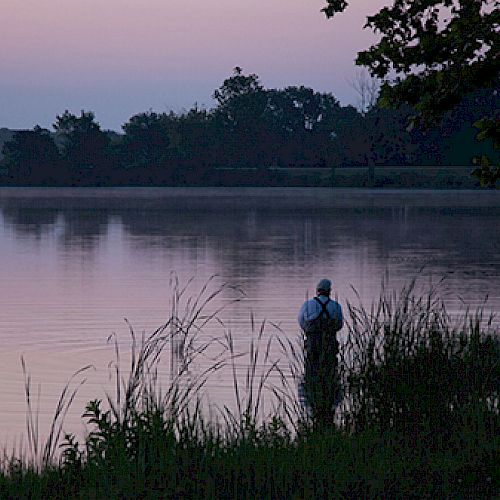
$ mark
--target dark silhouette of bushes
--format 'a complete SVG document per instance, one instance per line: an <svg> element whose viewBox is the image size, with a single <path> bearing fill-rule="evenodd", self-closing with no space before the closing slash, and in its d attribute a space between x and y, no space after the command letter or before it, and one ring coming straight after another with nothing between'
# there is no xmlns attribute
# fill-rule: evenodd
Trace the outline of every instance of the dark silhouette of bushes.
<svg viewBox="0 0 500 500"><path fill-rule="evenodd" d="M410 132L406 128L412 109L392 110L373 106L360 112L351 106L342 106L332 94L318 92L303 86L292 86L281 89L265 89L256 74L245 75L239 67L213 94L218 104L212 111L195 107L183 113L157 113L152 110L132 116L123 126L123 134L102 130L92 111L82 111L78 116L67 111L56 117L53 133L36 126L32 131L20 131L4 144L2 165L9 171L4 181L16 185L59 185L92 186L135 185L148 186L195 185L341 185L426 187L430 181L413 172L404 172L386 179L376 179L375 166L402 165L469 165L472 157L491 154L491 144L476 142L477 131L465 125L483 112L486 107L498 107L500 97L487 90L466 96L463 103L445 116L441 125L425 130L415 129ZM330 169L345 166L368 167L369 177L361 180L342 175L342 168L337 168L337 178L324 182L322 174L313 173L316 168ZM434 181L437 187L453 187L464 183L460 178L455 182L442 176ZM297 167L306 171L299 175L293 173Z"/></svg>

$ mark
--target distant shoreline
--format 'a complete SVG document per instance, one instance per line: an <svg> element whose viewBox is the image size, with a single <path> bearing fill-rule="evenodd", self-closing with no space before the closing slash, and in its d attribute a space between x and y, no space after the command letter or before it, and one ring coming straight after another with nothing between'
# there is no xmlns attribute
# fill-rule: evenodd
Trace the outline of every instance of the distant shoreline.
<svg viewBox="0 0 500 500"><path fill-rule="evenodd" d="M17 184L7 181L7 172L0 172L0 188L12 187L17 188L31 187L36 188L104 188L108 189L145 188L149 189L170 188L275 188L341 188L409 189L433 189L437 190L464 189L483 190L477 179L471 176L472 166L426 166L381 166L369 167L365 166L347 167L266 167L262 169L254 168L225 168L215 169L212 178L189 183L152 184L138 183L102 182L74 184L47 185L33 184Z"/></svg>
<svg viewBox="0 0 500 500"><path fill-rule="evenodd" d="M21 207L32 210L41 209L112 209L143 210L229 210L233 211L246 210L308 210L312 212L320 210L356 210L371 211L402 210L406 212L410 209L425 210L433 208L445 210L451 209L490 215L500 213L500 190L484 190L450 189L446 190L428 189L335 188L279 187L100 187L0 187L0 209L11 206Z"/></svg>

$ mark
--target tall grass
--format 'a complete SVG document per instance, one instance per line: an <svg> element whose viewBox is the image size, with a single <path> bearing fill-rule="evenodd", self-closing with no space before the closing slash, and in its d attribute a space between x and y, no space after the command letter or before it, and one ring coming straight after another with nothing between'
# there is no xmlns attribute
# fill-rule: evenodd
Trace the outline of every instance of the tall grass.
<svg viewBox="0 0 500 500"><path fill-rule="evenodd" d="M343 379L347 397L345 402L343 420L346 428L354 430L373 428L383 431L389 429L412 435L426 433L434 434L453 431L453 424L459 423L473 412L498 415L500 390L500 345L498 331L493 328L493 316L485 318L482 310L471 313L467 308L459 318L449 315L436 287L421 295L415 293L416 282L412 281L398 293L383 288L379 300L373 303L369 311L362 306L348 305L349 318L347 339L343 351Z"/></svg>
<svg viewBox="0 0 500 500"><path fill-rule="evenodd" d="M388 497L422 497L491 496L500 486L497 466L500 448L500 340L491 318L465 310L460 318L451 318L435 288L424 294L417 293L414 281L397 293L384 286L379 299L366 309L362 304L345 306L347 319L338 361L338 369L344 397L328 423L302 408L297 396L297 386L303 376L303 339L292 340L274 324L251 319L248 349L239 353L232 333L218 317L224 305L216 306L229 285L216 286L213 278L192 298L174 276L170 320L151 334L138 337L130 327L131 347L126 370L117 337L109 338L116 350L112 366L116 389L103 400L89 401L83 417L88 424L88 433L81 443L73 434L66 434L56 461L53 444L59 441L61 425L57 425L44 451L43 467L38 471L12 459L0 478L0 496L9 496L15 491L34 497L56 491L60 496L81 497L245 498ZM233 380L235 406L207 411L203 392L210 377L221 369L228 370ZM210 338L203 332L211 323L223 332ZM237 371L242 361L249 367L242 378ZM65 391L63 400L70 404L74 393ZM327 399L332 392L330 386L319 390ZM167 384L163 366L171 367ZM33 423L31 408L27 419ZM57 414L64 416L67 406Z"/></svg>

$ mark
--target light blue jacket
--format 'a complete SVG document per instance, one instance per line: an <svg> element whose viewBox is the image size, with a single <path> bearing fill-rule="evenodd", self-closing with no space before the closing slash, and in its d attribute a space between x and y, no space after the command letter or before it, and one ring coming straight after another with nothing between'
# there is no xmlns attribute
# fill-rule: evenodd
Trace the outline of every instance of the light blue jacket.
<svg viewBox="0 0 500 500"><path fill-rule="evenodd" d="M305 331L307 324L318 317L323 310L314 298L304 302L299 313L298 320L300 327ZM336 319L339 326L338 331L343 327L343 318L341 305L331 298L327 306L327 310L331 319ZM326 303L328 297L320 294L318 297L321 302Z"/></svg>

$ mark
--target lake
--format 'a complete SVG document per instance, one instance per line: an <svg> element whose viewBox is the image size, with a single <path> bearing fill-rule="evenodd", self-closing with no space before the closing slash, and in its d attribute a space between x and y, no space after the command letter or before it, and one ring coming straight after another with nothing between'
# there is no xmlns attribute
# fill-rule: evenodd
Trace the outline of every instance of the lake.
<svg viewBox="0 0 500 500"><path fill-rule="evenodd" d="M355 289L366 306L378 295L382 279L387 273L390 286L397 289L418 275L421 288L445 278L440 288L451 313L460 313L468 305L474 308L486 302L487 310L500 311L500 191L478 191L384 190L295 188L0 188L0 288L1 382L0 443L12 444L24 430L25 410L23 376L19 358L24 357L35 384L41 382L40 417L42 427L47 424L61 388L73 371L89 363L93 364L69 414L66 427L73 432L81 432L80 416L87 400L101 397L108 382L108 362L113 359L113 350L106 340L114 331L125 352L129 343L127 319L137 333L150 332L169 318L174 274L182 285L193 277L185 296L195 296L213 274L211 290L224 282L238 287L243 293L229 287L216 297L212 307L225 306L219 315L226 326L209 325L203 335L217 336L223 328L232 330L237 350L245 350L251 335L251 314L257 324L264 319L280 327L280 334L294 340L298 334L296 315L303 300L312 294L319 278L329 277L340 302L356 301ZM220 372L209 391L212 402L232 397L232 381L229 372Z"/></svg>

